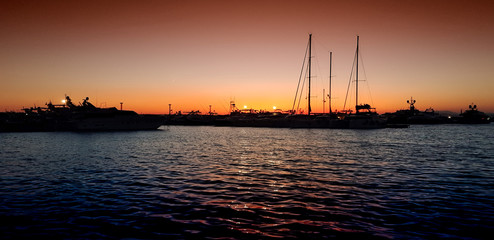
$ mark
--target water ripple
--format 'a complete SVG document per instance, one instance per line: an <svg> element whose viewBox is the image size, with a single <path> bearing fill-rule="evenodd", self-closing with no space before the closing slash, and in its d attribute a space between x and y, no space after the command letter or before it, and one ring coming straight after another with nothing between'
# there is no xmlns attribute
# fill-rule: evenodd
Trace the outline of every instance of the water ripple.
<svg viewBox="0 0 494 240"><path fill-rule="evenodd" d="M125 238L148 239L275 239L279 238L300 239L342 238L349 239L424 239L441 238L482 239L494 230L494 170L493 125L477 126L445 126L413 126L409 129L389 129L370 131L314 129L273 129L213 127L171 127L166 130L145 132L96 133L2 133L0 140L0 220L6 224L0 227L1 238L11 239L26 238L43 238L118 239Z"/></svg>

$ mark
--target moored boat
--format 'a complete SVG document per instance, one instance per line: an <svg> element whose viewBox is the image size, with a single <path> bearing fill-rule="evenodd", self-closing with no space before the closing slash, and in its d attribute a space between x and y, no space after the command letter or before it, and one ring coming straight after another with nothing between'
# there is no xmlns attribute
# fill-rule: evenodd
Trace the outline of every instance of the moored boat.
<svg viewBox="0 0 494 240"><path fill-rule="evenodd" d="M385 114L388 120L388 124L439 124L452 123L452 120L446 116L438 113L431 107L423 111L418 110L415 106L416 100L411 97L411 99L406 101L409 105L409 109L399 110L393 113L389 113Z"/></svg>
<svg viewBox="0 0 494 240"><path fill-rule="evenodd" d="M387 119L378 115L375 108L372 107L368 104L359 104L359 89L358 85L359 81L359 36L357 36L357 45L356 49L355 62L356 65L355 70L355 96L356 98L355 113L348 113L343 119L348 122L348 128L353 129L372 129L385 128L387 123Z"/></svg>
<svg viewBox="0 0 494 240"><path fill-rule="evenodd" d="M490 118L486 113L482 112L477 109L477 105L471 104L473 105L469 105L469 110L464 111L466 112L461 113L459 118L458 119L459 123L468 124L486 124L490 123Z"/></svg>
<svg viewBox="0 0 494 240"><path fill-rule="evenodd" d="M3 131L122 131L145 130L154 130L161 126L164 122L164 118L157 115L142 115L138 114L134 111L124 110L119 110L115 107L107 108L98 108L89 102L89 98L85 98L82 104L77 105L73 104L69 96L65 96L64 104L56 104L48 103L46 107L35 107L23 109L25 113L19 114L12 114L2 119L0 130Z"/></svg>

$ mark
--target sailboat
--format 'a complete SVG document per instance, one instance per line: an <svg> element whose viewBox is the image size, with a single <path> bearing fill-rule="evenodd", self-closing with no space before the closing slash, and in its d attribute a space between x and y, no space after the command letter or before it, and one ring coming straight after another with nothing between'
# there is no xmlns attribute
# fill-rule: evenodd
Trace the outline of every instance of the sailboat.
<svg viewBox="0 0 494 240"><path fill-rule="evenodd" d="M294 128L346 128L346 122L339 119L335 116L337 115L332 112L331 105L331 87L330 85L329 100L329 114L312 113L311 104L311 88L312 48L312 34L309 34L309 39L304 59L297 89L291 112L292 114L286 117L287 123L288 126ZM307 91L307 112L305 115L297 110L300 103L301 98L303 90L305 84L305 80L302 82L304 70L305 67L307 67L306 74L308 82ZM331 59L332 53L330 53L330 75L331 73ZM299 112L299 115L294 113ZM298 105L296 104L298 101Z"/></svg>
<svg viewBox="0 0 494 240"><path fill-rule="evenodd" d="M328 114L324 114L316 117L316 121L320 123L325 127L323 128L336 128L334 129L348 128L348 121L343 120L339 118L337 113L332 111L332 52L330 52L329 55L329 92L327 96L329 101L328 112ZM324 99L326 96L324 93L323 95ZM325 98L324 101L325 103Z"/></svg>
<svg viewBox="0 0 494 240"><path fill-rule="evenodd" d="M386 128L386 119L380 117L377 113L375 108L373 108L368 104L359 104L358 97L359 97L358 93L359 87L358 89L359 76L358 78L359 64L358 66L359 60L359 36L357 36L356 61L356 73L355 75L356 97L355 114L350 113L345 116L345 120L346 120L348 124L348 128L353 129L369 129Z"/></svg>
<svg viewBox="0 0 494 240"><path fill-rule="evenodd" d="M311 89L311 62L312 54L311 50L312 46L312 34L309 34L309 38L307 47L303 62L298 85L297 84L297 89L294 100L291 112L292 114L286 117L287 123L289 127L296 128L310 128L315 127L314 115L311 115L311 103L310 99ZM303 114L299 109L300 101L305 83L305 79L302 83L302 86L300 86L302 79L306 62L305 61L307 59L308 84L307 103L307 114ZM299 114L295 113L299 112Z"/></svg>

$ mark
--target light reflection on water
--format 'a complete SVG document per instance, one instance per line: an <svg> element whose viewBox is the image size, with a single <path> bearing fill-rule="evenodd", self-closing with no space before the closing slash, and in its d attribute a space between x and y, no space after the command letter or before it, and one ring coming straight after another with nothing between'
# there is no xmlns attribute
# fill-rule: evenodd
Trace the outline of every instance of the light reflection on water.
<svg viewBox="0 0 494 240"><path fill-rule="evenodd" d="M0 133L0 201L0 218L8 224L0 228L5 238L39 237L80 238L276 238L403 238L482 238L483 234L492 233L494 224L494 168L493 155L494 124L477 126L460 125L414 126L408 129L355 130L235 128L223 127L169 127L160 131L101 133Z"/></svg>

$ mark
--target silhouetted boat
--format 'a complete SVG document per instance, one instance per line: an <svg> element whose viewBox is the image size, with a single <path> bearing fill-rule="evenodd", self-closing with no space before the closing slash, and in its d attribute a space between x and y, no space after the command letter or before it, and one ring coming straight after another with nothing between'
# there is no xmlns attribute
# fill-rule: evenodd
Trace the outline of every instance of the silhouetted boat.
<svg viewBox="0 0 494 240"><path fill-rule="evenodd" d="M426 109L425 111L420 111L416 109L414 105L417 101L412 98L406 101L409 105L409 109L403 110L399 110L394 113L389 113L385 114L388 119L388 124L439 124L452 123L452 120L446 116L440 114L435 112L433 108Z"/></svg>
<svg viewBox="0 0 494 240"><path fill-rule="evenodd" d="M490 123L490 117L486 114L478 110L476 105L472 104L473 105L469 105L469 109L462 113L460 113L460 117L458 119L459 123L468 124L486 124Z"/></svg>
<svg viewBox="0 0 494 240"><path fill-rule="evenodd" d="M114 107L110 108L99 108L90 103L88 98L84 99L82 104L78 105L73 104L69 96L64 99L65 104L56 105L49 102L46 108L36 107L22 109L26 112L22 114L12 114L2 119L0 126L0 131L114 131L137 130L152 130L156 129L164 123L163 118L156 115L140 115L133 111L123 110L119 110Z"/></svg>
<svg viewBox="0 0 494 240"><path fill-rule="evenodd" d="M378 115L375 108L373 108L368 104L359 104L358 99L359 95L358 94L359 87L358 89L359 76L358 78L359 64L359 36L357 36L356 59L356 74L355 78L356 88L356 98L355 113L350 113L345 116L344 120L348 122L348 128L353 129L368 129L385 128L387 123L386 119Z"/></svg>

